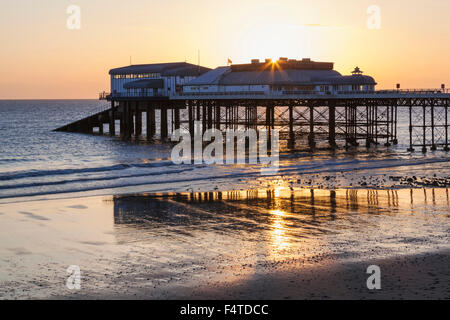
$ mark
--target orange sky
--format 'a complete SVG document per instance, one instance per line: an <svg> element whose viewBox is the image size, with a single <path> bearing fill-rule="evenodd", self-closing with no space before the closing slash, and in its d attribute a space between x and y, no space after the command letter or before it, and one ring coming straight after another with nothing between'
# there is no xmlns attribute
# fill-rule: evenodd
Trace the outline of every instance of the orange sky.
<svg viewBox="0 0 450 320"><path fill-rule="evenodd" d="M394 0L340 0L293 1L191 0L182 1L170 0L95 0L21 0L17 1L1 1L0 9L0 99L67 98L97 98L100 91L109 90L108 69L128 65L131 55L133 64L182 61L197 63L197 51L201 51L201 64L212 68L226 63L228 56L236 63L249 62L251 58L277 58L281 56L292 58L308 57L318 61L332 61L339 72L347 74L357 65L367 74L374 76L381 88L393 88L397 82L404 88L438 88L442 82L450 86L450 0ZM81 8L81 30L70 30L66 27L67 7L73 3ZM371 30L365 25L369 16L365 10L376 3L381 10L381 30Z"/></svg>

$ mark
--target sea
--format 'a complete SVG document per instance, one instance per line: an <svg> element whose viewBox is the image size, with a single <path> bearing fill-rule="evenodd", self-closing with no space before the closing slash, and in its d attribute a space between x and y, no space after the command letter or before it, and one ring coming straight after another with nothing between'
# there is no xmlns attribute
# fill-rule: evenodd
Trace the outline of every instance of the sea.
<svg viewBox="0 0 450 320"><path fill-rule="evenodd" d="M404 111L399 112L399 144L391 147L381 146L368 150L363 146L349 152L341 148L336 152L324 150L313 154L306 152L284 152L280 154L279 170L271 177L262 177L260 167L256 165L176 165L171 160L171 151L174 144L168 144L123 141L117 137L58 132L52 132L56 128L108 108L108 102L96 100L1 100L0 105L0 203L5 202L92 195L120 194L138 192L174 192L222 190L253 186L257 187L269 185L275 180L288 180L300 183L317 176L350 174L360 176L383 174L389 176L422 176L427 177L444 176L450 172L450 155L442 150L424 154L407 152L409 140L408 117ZM358 187L358 181L351 183L346 179L334 185L322 185L319 187ZM390 185L376 185L379 189Z"/></svg>

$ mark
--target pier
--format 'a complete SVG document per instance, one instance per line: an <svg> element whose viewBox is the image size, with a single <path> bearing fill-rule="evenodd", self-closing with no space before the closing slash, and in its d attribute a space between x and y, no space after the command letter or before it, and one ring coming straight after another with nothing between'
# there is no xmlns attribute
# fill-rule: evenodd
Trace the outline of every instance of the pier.
<svg viewBox="0 0 450 320"><path fill-rule="evenodd" d="M369 147L373 145L391 146L398 143L397 128L399 110L406 109L409 116L409 141L404 143L409 145L408 151L419 150L423 152L440 148L449 152L449 110L450 92L438 90L396 90L394 91L380 91L364 94L341 94L337 96L293 95L284 94L276 97L256 96L246 94L222 95L178 95L169 100L159 100L143 97L121 97L115 99L110 95L103 97L110 100L111 108L57 129L55 131L117 135L126 140L146 140L150 142L168 141L173 130L181 128L194 132L194 121L201 121L204 129L215 128L222 130L229 128L244 130L248 128L274 130L280 130L280 140L285 141L292 149L299 145L306 145L311 151L320 146L334 148L342 145L348 147L363 145ZM146 129L144 135L143 122Z"/></svg>
<svg viewBox="0 0 450 320"><path fill-rule="evenodd" d="M126 140L145 140L149 142L165 142L169 140L172 132L182 128L194 135L195 121L201 121L203 130L215 128L224 131L228 129L241 130L252 129L278 130L280 138L291 149L306 148L312 151L322 148L388 146L399 144L398 119L400 112L409 116L409 141L399 141L408 146L408 151L449 150L449 108L450 93L443 84L440 89L414 90L381 90L375 90L376 82L357 67L350 75L344 76L333 69L333 63L281 58L274 63L270 58L262 62L254 58L251 63L211 69L184 63L140 65L117 68L110 71L112 93L100 93L100 99L110 101L109 109L56 129L56 131L117 135Z"/></svg>

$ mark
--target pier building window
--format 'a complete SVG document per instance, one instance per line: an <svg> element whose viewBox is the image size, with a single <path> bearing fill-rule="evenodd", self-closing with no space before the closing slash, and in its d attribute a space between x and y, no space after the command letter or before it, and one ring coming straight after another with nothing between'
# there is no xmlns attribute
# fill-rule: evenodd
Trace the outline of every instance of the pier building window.
<svg viewBox="0 0 450 320"><path fill-rule="evenodd" d="M158 73L142 73L138 74L133 74L115 75L114 74L113 79L133 79L152 78L159 78L162 76Z"/></svg>
<svg viewBox="0 0 450 320"><path fill-rule="evenodd" d="M314 86L301 85L303 86L299 86L295 87L295 90L302 91L312 91L314 90Z"/></svg>
<svg viewBox="0 0 450 320"><path fill-rule="evenodd" d="M272 86L272 90L275 91L281 91L282 89L282 87L280 86Z"/></svg>

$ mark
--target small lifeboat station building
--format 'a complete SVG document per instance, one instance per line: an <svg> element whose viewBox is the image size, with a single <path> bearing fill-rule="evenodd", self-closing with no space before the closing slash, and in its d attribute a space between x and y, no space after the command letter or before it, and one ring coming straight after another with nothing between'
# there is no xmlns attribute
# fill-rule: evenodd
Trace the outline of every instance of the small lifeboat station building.
<svg viewBox="0 0 450 320"><path fill-rule="evenodd" d="M182 86L201 75L211 70L211 69L183 62L177 62L175 63L166 63L154 64L134 65L113 69L109 71L111 79L111 91L110 98L114 100L120 100L120 98L127 98L129 97L155 99L167 99L172 95L182 92Z"/></svg>

